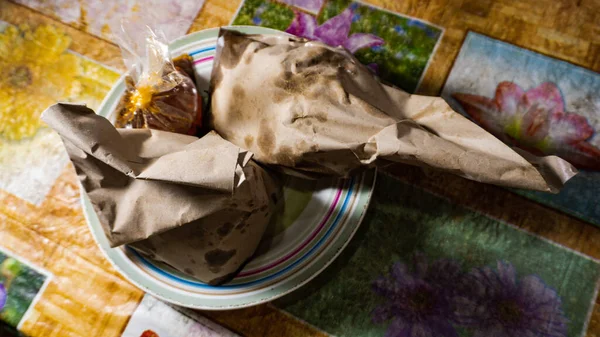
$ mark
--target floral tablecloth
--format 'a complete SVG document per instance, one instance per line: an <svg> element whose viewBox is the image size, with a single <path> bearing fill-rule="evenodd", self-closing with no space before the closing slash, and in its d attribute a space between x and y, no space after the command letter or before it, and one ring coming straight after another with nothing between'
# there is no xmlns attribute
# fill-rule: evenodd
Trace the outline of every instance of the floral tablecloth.
<svg viewBox="0 0 600 337"><path fill-rule="evenodd" d="M86 1L64 0L0 0L0 314L2 334L17 330L32 336L320 336L324 335L412 337L441 336L509 337L516 336L600 336L600 309L597 297L600 274L600 74L600 3L593 0L526 0L372 0L368 1L330 0L168 0ZM443 96L453 107L507 143L539 155L556 153L582 170L558 195L510 190L471 182L457 177L410 167L396 167L379 175L374 196L361 228L342 255L318 277L297 291L270 304L227 312L202 312L173 307L144 294L121 277L98 250L88 230L80 208L77 181L58 137L37 118L45 107L57 101L77 101L96 107L124 69L112 30L121 18L134 17L142 12L164 28L171 37L207 28L230 24L266 26L346 48L385 81L411 92Z"/></svg>

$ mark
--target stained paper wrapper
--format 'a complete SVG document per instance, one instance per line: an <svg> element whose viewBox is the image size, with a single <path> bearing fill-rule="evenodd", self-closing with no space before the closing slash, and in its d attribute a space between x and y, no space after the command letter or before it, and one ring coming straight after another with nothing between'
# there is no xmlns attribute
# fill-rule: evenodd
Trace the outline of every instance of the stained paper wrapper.
<svg viewBox="0 0 600 337"><path fill-rule="evenodd" d="M263 234L273 209L273 195L277 196L277 189L267 172L251 160L252 154L234 145L212 132L201 138L150 129L116 129L109 121L82 105L58 104L46 109L41 118L59 133L78 174L81 183L94 207L107 238L113 247L125 244L154 259L167 263L182 272L205 282L213 284L221 282L237 270L254 252Z"/></svg>
<svg viewBox="0 0 600 337"><path fill-rule="evenodd" d="M357 170L370 166L381 166L396 162L444 170L473 180L505 186L555 192L569 179L576 174L576 170L567 162L555 156L535 157L521 151L517 152L484 130L450 108L442 98L413 95L381 83L346 50L289 36L247 35L221 29L211 81L212 105L210 125L227 140L254 153L257 161L281 166L287 173L312 177L323 175L346 176Z"/></svg>

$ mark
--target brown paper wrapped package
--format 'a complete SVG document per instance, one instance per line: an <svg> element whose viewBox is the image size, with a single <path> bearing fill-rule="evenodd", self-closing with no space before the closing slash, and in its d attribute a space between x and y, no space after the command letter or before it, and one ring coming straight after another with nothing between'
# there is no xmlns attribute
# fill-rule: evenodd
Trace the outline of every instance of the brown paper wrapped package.
<svg viewBox="0 0 600 337"><path fill-rule="evenodd" d="M251 160L252 154L224 140L213 131L201 138L148 129L115 129L109 121L82 105L58 104L46 109L41 118L59 133L78 174L80 181L95 209L105 233L113 247L127 244L146 255L166 263L191 276L208 283L218 283L236 271L254 252L264 232L273 208L271 195L277 191L266 172Z"/></svg>
<svg viewBox="0 0 600 337"><path fill-rule="evenodd" d="M507 186L555 192L577 172L569 163L555 156L539 158L523 153L519 154L487 132L453 110L442 98L413 95L382 84L346 50L287 36L246 35L221 29L211 81L212 99L211 126L226 139L253 152L257 161L282 166L286 172L305 176L332 175L345 176L365 166L382 165L398 162L445 170L473 180Z"/></svg>

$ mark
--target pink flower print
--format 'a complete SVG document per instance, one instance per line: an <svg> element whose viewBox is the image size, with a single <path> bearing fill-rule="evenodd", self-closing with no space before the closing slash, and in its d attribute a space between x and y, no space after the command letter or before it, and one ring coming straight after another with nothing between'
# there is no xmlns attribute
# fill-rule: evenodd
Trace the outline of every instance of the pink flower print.
<svg viewBox="0 0 600 337"><path fill-rule="evenodd" d="M600 149L587 142L594 135L594 130L585 117L565 111L565 105L563 97L558 87L553 83L547 82L526 91L513 82L502 82L498 85L494 98L461 93L456 93L451 96L458 101L466 112L483 127L502 140L512 145L517 146L539 155L558 155L580 168L596 170L600 170Z"/></svg>

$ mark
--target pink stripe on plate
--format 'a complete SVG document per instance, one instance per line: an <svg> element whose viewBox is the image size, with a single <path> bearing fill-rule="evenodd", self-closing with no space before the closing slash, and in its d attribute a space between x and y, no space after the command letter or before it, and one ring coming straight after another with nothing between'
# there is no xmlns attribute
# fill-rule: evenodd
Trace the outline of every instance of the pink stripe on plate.
<svg viewBox="0 0 600 337"><path fill-rule="evenodd" d="M196 60L192 63L196 64L194 65L198 64L208 61L213 60L214 58L214 56L210 56Z"/></svg>
<svg viewBox="0 0 600 337"><path fill-rule="evenodd" d="M343 189L339 188L332 204L326 215L321 222L318 227L309 237L309 238L293 251L287 255L266 266L253 270L246 272L242 272L235 278L248 276L256 274L272 268L286 261L295 255L309 244L317 235L323 228L331 216L334 210L337 205L341 195L342 190Z"/></svg>

